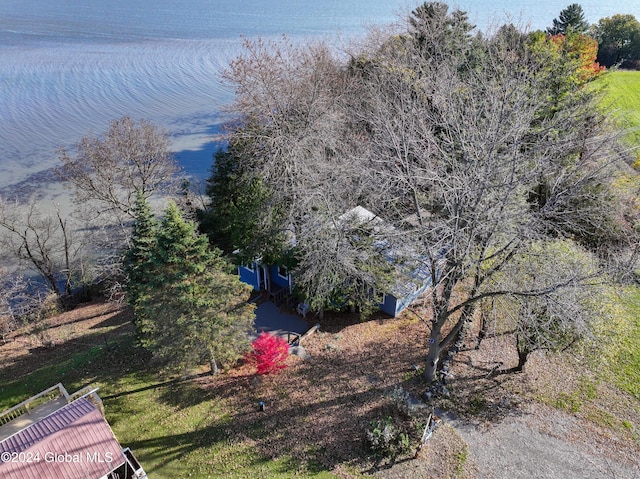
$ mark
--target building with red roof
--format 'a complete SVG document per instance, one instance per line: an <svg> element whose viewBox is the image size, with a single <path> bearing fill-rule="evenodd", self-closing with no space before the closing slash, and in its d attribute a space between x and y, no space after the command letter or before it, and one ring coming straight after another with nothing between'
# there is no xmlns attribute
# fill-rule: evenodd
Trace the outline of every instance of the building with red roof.
<svg viewBox="0 0 640 479"><path fill-rule="evenodd" d="M36 479L53 478L76 479L146 479L147 475L129 449L123 449L103 415L101 402L95 390L83 390L71 395L59 384L0 414L0 477L4 479Z"/></svg>

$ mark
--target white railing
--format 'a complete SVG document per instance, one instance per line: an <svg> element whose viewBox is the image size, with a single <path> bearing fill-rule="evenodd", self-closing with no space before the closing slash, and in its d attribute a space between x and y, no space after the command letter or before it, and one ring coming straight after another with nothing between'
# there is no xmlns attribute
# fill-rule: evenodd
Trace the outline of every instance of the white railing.
<svg viewBox="0 0 640 479"><path fill-rule="evenodd" d="M23 415L28 414L36 407L59 397L63 397L68 402L70 402L70 397L63 385L59 383L51 387L7 410L0 413L0 426L5 424Z"/></svg>
<svg viewBox="0 0 640 479"><path fill-rule="evenodd" d="M104 416L104 409L102 401L96 392L100 389L89 386L83 388L70 395L61 383L57 384L18 404L7 410L0 412L0 426L8 423L24 415L30 415L35 408L50 401L60 398L64 399L67 404L81 398L85 398L91 402Z"/></svg>

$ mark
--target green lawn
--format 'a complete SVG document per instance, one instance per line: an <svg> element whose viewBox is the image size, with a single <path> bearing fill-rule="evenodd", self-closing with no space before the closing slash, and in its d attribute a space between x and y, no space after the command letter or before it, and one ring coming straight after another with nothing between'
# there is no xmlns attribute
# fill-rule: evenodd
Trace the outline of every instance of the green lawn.
<svg viewBox="0 0 640 479"><path fill-rule="evenodd" d="M201 478L289 478L293 477L332 478L336 477L315 464L287 457L272 459L260 456L251 446L253 440L259 440L272 433L258 427L239 434L233 425L236 414L232 401L222 398L197 384L194 380L178 381L162 380L158 373L148 368L148 354L134 347L130 338L124 336L114 348L94 347L60 362L39 369L18 381L11 381L0 371L0 410L5 409L60 381L71 392L90 384L100 387L99 393L103 400L107 418L121 444L132 449L152 479Z"/></svg>
<svg viewBox="0 0 640 479"><path fill-rule="evenodd" d="M612 333L616 334L616 352L610 363L615 383L620 387L640 399L640 288L627 288L623 294L615 329ZM613 71L602 76L600 81L604 87L605 97L602 105L620 121L621 126L632 130L627 137L632 146L640 148L640 71ZM640 155L635 165L640 167Z"/></svg>
<svg viewBox="0 0 640 479"><path fill-rule="evenodd" d="M622 310L622 317L618 324L618 333L616 341L617 350L610 366L614 376L615 383L622 389L640 399L640 288L635 287L626 289L623 295Z"/></svg>
<svg viewBox="0 0 640 479"><path fill-rule="evenodd" d="M615 71L609 72L602 76L599 82L604 87L605 97L603 104L604 108L619 120L622 127L633 129L640 129L640 71ZM629 140L635 144L640 144L640 131L636 131L629 134Z"/></svg>

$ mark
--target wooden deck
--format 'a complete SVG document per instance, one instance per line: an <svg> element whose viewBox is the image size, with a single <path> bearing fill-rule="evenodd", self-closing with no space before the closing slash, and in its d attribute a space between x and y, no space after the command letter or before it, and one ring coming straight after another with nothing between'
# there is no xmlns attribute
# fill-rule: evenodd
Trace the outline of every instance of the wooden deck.
<svg viewBox="0 0 640 479"><path fill-rule="evenodd" d="M96 393L98 389L86 387L70 395L61 383L59 383L7 410L0 412L0 442L6 439L27 427L43 419L78 398L85 397L104 415L102 401Z"/></svg>
<svg viewBox="0 0 640 479"><path fill-rule="evenodd" d="M5 424L0 427L0 442L4 440L38 421L48 416L67 404L67 399L63 397L58 397L36 407L32 409L27 413L21 415Z"/></svg>

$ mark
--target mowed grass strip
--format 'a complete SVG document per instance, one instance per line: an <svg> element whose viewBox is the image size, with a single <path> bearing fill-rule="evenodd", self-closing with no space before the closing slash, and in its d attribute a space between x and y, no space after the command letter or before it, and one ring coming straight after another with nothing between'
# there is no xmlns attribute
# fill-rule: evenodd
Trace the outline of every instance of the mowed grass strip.
<svg viewBox="0 0 640 479"><path fill-rule="evenodd" d="M629 71L619 70L605 73L595 85L604 87L605 95L602 104L603 108L612 115L619 121L622 128L631 130L627 136L628 140L635 145L640 145L640 71Z"/></svg>
<svg viewBox="0 0 640 479"><path fill-rule="evenodd" d="M618 347L615 359L610 366L614 374L616 385L634 396L640 400L640 287L631 287L626 289L623 296L623 305L624 317L622 323L623 328L619 329L618 342Z"/></svg>

